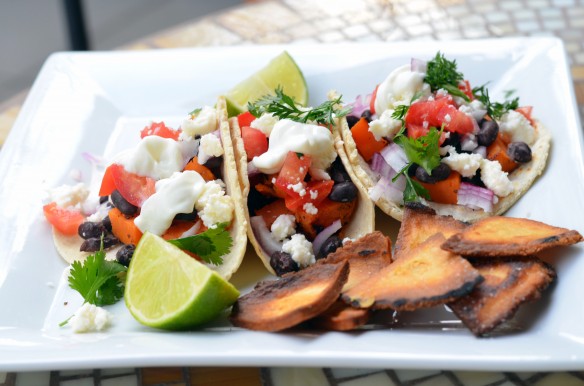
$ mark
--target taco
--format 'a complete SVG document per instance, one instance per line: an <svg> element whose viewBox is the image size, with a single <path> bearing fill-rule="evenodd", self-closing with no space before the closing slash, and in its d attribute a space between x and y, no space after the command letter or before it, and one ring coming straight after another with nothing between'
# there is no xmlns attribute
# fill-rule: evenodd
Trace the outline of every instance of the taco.
<svg viewBox="0 0 584 386"><path fill-rule="evenodd" d="M278 276L312 265L317 260L326 256L340 246L345 238L356 238L374 230L374 207L361 183L354 176L337 131L331 129L343 112L338 104L340 100L326 102L313 109L300 107L279 88L273 96L266 96L248 106L251 110L229 120L248 224L248 238L267 269Z"/></svg>
<svg viewBox="0 0 584 386"><path fill-rule="evenodd" d="M220 247L227 252L207 262L202 251L197 257L225 278L229 278L238 268L243 258L247 244L245 215L241 205L243 199L236 170L235 159L230 137L225 98L219 98L216 107L204 107L193 111L178 130L169 129L163 122L150 124L142 130L140 143L134 148L118 155L105 171L99 192L99 205L92 204L88 190L79 185L75 188L60 188L61 194L53 194L52 201L44 207L46 217L53 226L54 241L58 252L69 263L81 259L98 250L103 242L107 258L116 259L122 263L127 264L136 245L144 232L151 232L169 240L180 239L199 234L210 235L226 231L232 239ZM197 252L186 249L191 255Z"/></svg>
<svg viewBox="0 0 584 386"><path fill-rule="evenodd" d="M458 70L456 63L438 53L428 62L413 58L410 64L397 68L363 101L360 96L352 105L353 111L342 120L339 127L347 154L355 173L377 206L387 214L401 222L405 201L419 201L433 208L441 215L450 215L460 220L472 222L485 217L504 213L526 192L545 168L550 148L551 135L541 123L532 117L532 107L520 107L518 97L510 98L503 103L491 101L486 86L471 88L470 84Z"/></svg>

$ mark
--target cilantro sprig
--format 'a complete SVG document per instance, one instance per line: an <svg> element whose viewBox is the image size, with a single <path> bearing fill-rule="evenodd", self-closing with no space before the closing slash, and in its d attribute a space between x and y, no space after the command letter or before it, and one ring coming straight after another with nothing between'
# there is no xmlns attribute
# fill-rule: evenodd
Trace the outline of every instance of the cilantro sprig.
<svg viewBox="0 0 584 386"><path fill-rule="evenodd" d="M222 256L228 253L233 245L233 241L229 233L225 228L230 224L226 223L219 223L216 228L211 228L199 234L178 239L169 240L169 242L182 249L194 253L207 263L215 265L219 265L223 263Z"/></svg>
<svg viewBox="0 0 584 386"><path fill-rule="evenodd" d="M514 91L510 91L505 94L505 99L506 99L503 103L497 102L492 102L490 99L489 93L486 85L481 85L483 86L475 87L472 91L475 98L482 102L487 110L487 115L495 119L499 119L504 114L510 110L516 110L519 106L519 96L512 99L508 99L513 95Z"/></svg>
<svg viewBox="0 0 584 386"><path fill-rule="evenodd" d="M123 297L124 287L119 275L128 269L116 261L109 261L105 259L106 254L103 248L103 240L100 250L93 254L88 256L84 262L74 261L71 266L68 282L70 287L80 293L86 302L98 306L110 305L115 303Z"/></svg>
<svg viewBox="0 0 584 386"><path fill-rule="evenodd" d="M434 58L428 61L426 75L424 81L430 85L432 91L436 91L440 89L444 89L454 96L460 97L469 102L468 96L463 91L458 88L459 83L464 80L463 74L457 70L456 60L447 60L442 53L437 52Z"/></svg>
<svg viewBox="0 0 584 386"><path fill-rule="evenodd" d="M339 108L342 103L342 97L340 96L333 100L327 101L316 107L311 109L306 109L298 106L295 102L293 97L284 94L283 90L280 86L275 89L275 95L266 95L254 102L248 102L248 109L250 113L256 117L260 117L263 113L271 113L280 119L290 119L298 122L305 123L310 121L322 124L328 124L333 125L336 119L344 116L350 113L351 107Z"/></svg>

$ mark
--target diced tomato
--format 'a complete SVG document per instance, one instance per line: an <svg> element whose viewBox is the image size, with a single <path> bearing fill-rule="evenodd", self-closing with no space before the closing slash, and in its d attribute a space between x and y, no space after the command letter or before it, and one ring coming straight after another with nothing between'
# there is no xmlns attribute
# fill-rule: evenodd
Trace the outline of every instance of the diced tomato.
<svg viewBox="0 0 584 386"><path fill-rule="evenodd" d="M108 196L113 193L113 192L116 188L112 170L112 165L110 165L105 171L100 188L99 192L99 196Z"/></svg>
<svg viewBox="0 0 584 386"><path fill-rule="evenodd" d="M304 210L303 208L305 204L310 203L318 210L318 206L330 193L335 182L331 180L322 181L311 181L306 184L304 195L291 194L286 197L285 202L287 208L293 212L300 210Z"/></svg>
<svg viewBox="0 0 584 386"><path fill-rule="evenodd" d="M475 125L472 117L458 110L452 103L452 98L445 98L428 101L422 101L416 102L411 105L405 118L406 126L409 131L411 126L413 132L418 132L415 126L420 126L435 127L439 130L443 124L446 131L455 132L462 134L470 133L474 131Z"/></svg>
<svg viewBox="0 0 584 386"><path fill-rule="evenodd" d="M144 201L153 194L155 193L155 181L151 178L142 176L126 171L122 165L116 164L109 165L110 166L116 188L123 197L130 203L138 207L141 207Z"/></svg>
<svg viewBox="0 0 584 386"><path fill-rule="evenodd" d="M84 222L84 217L80 211L76 210L59 207L54 201L42 207L46 219L56 230L65 235L73 235L77 234L79 225Z"/></svg>
<svg viewBox="0 0 584 386"><path fill-rule="evenodd" d="M152 122L150 125L145 127L141 132L141 138L153 135L161 137L166 138L177 140L182 130L174 130L166 126L164 122Z"/></svg>
<svg viewBox="0 0 584 386"><path fill-rule="evenodd" d="M361 118L351 129L351 133L356 145L358 151L365 161L370 161L374 154L382 150L387 145L387 141L384 139L377 141L374 136L369 130L369 123L365 118Z"/></svg>
<svg viewBox="0 0 584 386"><path fill-rule="evenodd" d="M299 183L303 183L312 161L310 155L300 155L291 151L286 156L283 166L278 175L274 184L274 188L278 190L288 192L286 193L297 196L300 194L288 188L289 185L295 185Z"/></svg>
<svg viewBox="0 0 584 386"><path fill-rule="evenodd" d="M283 199L279 199L255 211L256 215L262 216L268 228L270 228L275 220L281 215L293 214L288 208L287 208Z"/></svg>
<svg viewBox="0 0 584 386"><path fill-rule="evenodd" d="M255 116L248 111L242 113L237 116L238 123L240 128L244 127L245 126L251 126L251 124L256 118Z"/></svg>
<svg viewBox="0 0 584 386"><path fill-rule="evenodd" d="M460 84L459 84L458 88L462 91L463 91L466 96L471 100L475 99L474 98L474 97L470 83L468 80L464 80L464 82Z"/></svg>
<svg viewBox="0 0 584 386"><path fill-rule="evenodd" d="M377 85L374 90L371 96L370 105L370 110L371 114L375 114L375 103L379 86L380 85Z"/></svg>
<svg viewBox="0 0 584 386"><path fill-rule="evenodd" d="M526 120L527 118L528 120L532 126L534 126L534 122L532 117L532 113L533 107L531 106L524 106L520 107L515 110L525 116Z"/></svg>
<svg viewBox="0 0 584 386"><path fill-rule="evenodd" d="M268 140L265 134L259 130L248 126L242 126L241 129L242 138L244 143L244 148L246 152L247 156L247 161L251 161L255 157L260 155L264 153L268 150Z"/></svg>

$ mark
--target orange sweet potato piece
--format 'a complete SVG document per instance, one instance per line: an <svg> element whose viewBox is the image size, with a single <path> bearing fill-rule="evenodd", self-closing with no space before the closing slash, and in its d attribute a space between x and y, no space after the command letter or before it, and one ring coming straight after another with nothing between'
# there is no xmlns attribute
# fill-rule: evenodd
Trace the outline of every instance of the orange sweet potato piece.
<svg viewBox="0 0 584 386"><path fill-rule="evenodd" d="M201 175L205 181L211 181L216 179L215 175L212 173L210 169L203 165L201 165L198 161L198 159L195 155L187 164L184 169L185 170L190 170L195 171Z"/></svg>
<svg viewBox="0 0 584 386"><path fill-rule="evenodd" d="M127 244L131 244L136 245L142 236L142 233L138 227L134 223L134 217L127 217L116 208L112 208L108 213L112 226L112 232L115 237L119 239L122 243Z"/></svg>
<svg viewBox="0 0 584 386"><path fill-rule="evenodd" d="M428 191L432 201L439 203L456 205L458 200L458 192L461 182L461 175L453 170L446 179L433 183L426 183L419 181L418 182Z"/></svg>
<svg viewBox="0 0 584 386"><path fill-rule="evenodd" d="M503 171L510 173L518 167L518 164L509 157L507 153L508 143L500 133L498 133L497 137L493 143L487 147L487 159L494 161L498 161L501 165Z"/></svg>

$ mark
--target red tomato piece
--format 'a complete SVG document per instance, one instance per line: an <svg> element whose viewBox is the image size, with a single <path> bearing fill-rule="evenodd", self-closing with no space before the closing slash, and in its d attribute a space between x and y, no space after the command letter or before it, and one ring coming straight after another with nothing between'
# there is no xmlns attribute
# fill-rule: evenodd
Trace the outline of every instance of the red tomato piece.
<svg viewBox="0 0 584 386"><path fill-rule="evenodd" d="M85 219L80 211L58 207L55 201L43 206L43 211L46 219L56 230L65 235L71 236L77 234L79 226Z"/></svg>
<svg viewBox="0 0 584 386"><path fill-rule="evenodd" d="M287 208L294 212L301 210L305 211L304 206L305 204L310 203L317 209L319 204L324 201L330 193L335 182L331 180L323 181L311 181L306 184L304 195L290 195L286 197L285 202Z"/></svg>
<svg viewBox="0 0 584 386"><path fill-rule="evenodd" d="M473 118L457 109L452 103L452 98L445 97L430 101L422 101L416 102L411 105L405 118L406 127L410 133L410 127L413 132L418 132L417 126L428 127L435 127L439 130L443 124L446 131L457 132L461 134L469 133L473 132L474 128Z"/></svg>
<svg viewBox="0 0 584 386"><path fill-rule="evenodd" d="M281 191L285 191L288 195L299 196L300 193L288 188L289 185L295 185L299 183L303 183L311 164L311 157L308 155L300 155L291 151L286 156L283 166L278 175L274 184L276 188Z"/></svg>
<svg viewBox="0 0 584 386"><path fill-rule="evenodd" d="M255 211L255 214L263 217L266 224L269 229L276 219L281 215L286 215L293 214L287 208L283 199L279 199Z"/></svg>
<svg viewBox="0 0 584 386"><path fill-rule="evenodd" d="M114 179L112 171L112 166L114 165L110 165L106 170L103 177L99 192L99 196L108 196L113 193L113 192L116 188Z"/></svg>
<svg viewBox="0 0 584 386"><path fill-rule="evenodd" d="M264 153L268 150L268 140L265 134L259 130L248 126L244 126L241 128L241 132L247 157L247 161L251 161L255 157L260 155Z"/></svg>
<svg viewBox="0 0 584 386"><path fill-rule="evenodd" d="M458 88L462 91L463 91L466 96L471 100L475 99L474 98L474 95L471 88L470 83L468 80L464 80L464 82L460 84L459 84Z"/></svg>
<svg viewBox="0 0 584 386"><path fill-rule="evenodd" d="M174 130L166 126L164 122L152 122L150 125L145 127L141 132L141 138L148 136L155 135L160 137L173 139L177 141L182 130Z"/></svg>
<svg viewBox="0 0 584 386"><path fill-rule="evenodd" d="M248 111L242 113L237 116L238 123L240 128L244 127L245 126L251 126L251 124L256 118L255 116Z"/></svg>
<svg viewBox="0 0 584 386"><path fill-rule="evenodd" d="M515 110L525 116L526 120L527 118L528 120L532 126L534 126L534 122L532 117L532 113L533 107L531 106L524 106L520 107Z"/></svg>
<svg viewBox="0 0 584 386"><path fill-rule="evenodd" d="M374 90L371 96L370 105L370 110L371 114L375 114L375 103L379 86L380 85L377 85Z"/></svg>
<svg viewBox="0 0 584 386"><path fill-rule="evenodd" d="M126 171L122 165L114 164L111 165L113 177L116 188L123 197L130 203L138 207L141 207L144 201L153 194L155 193L155 180L151 178L139 175Z"/></svg>

